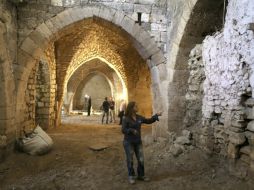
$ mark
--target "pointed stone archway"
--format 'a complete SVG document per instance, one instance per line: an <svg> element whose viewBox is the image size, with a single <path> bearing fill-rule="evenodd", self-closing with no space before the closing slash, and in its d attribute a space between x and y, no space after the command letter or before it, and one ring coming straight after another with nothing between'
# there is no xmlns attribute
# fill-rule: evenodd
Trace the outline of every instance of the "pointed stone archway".
<svg viewBox="0 0 254 190"><path fill-rule="evenodd" d="M175 131L179 131L183 129L182 127L186 109L186 101L185 97L188 86L188 80L189 74L188 65L188 61L191 50L195 47L196 44L200 44L208 34L211 34L222 28L223 14L223 7L224 1L222 0L208 1L210 0L188 0L184 5L182 15L178 18L174 19L179 22L172 24L175 26L176 30L173 31L171 35L173 40L172 44L170 48L170 52L168 57L170 77L168 93L169 102L168 115L169 130Z"/></svg>
<svg viewBox="0 0 254 190"><path fill-rule="evenodd" d="M112 9L105 6L91 6L87 7L80 7L70 8L60 13L43 23L27 36L27 37L21 44L18 49L18 59L19 65L15 68L15 73L17 84L17 95L18 103L16 108L16 112L22 112L22 107L24 99L24 89L26 85L30 71L36 63L39 58L45 54L45 51L50 43L54 42L62 37L66 28L71 27L75 23L88 18L93 18L97 17L105 20L122 29L129 35L133 45L136 49L142 58L146 61L151 73L153 86L153 100L154 104L153 108L156 110L166 110L165 105L162 100L161 95L162 97L160 84L161 80L165 79L167 74L166 75L165 59L163 53L157 46L154 40L147 31L146 31L133 20L122 12L115 9ZM164 76L159 76L158 71L159 70L158 66L164 70ZM61 106L59 103L56 107L58 111ZM17 119L22 121L22 118Z"/></svg>

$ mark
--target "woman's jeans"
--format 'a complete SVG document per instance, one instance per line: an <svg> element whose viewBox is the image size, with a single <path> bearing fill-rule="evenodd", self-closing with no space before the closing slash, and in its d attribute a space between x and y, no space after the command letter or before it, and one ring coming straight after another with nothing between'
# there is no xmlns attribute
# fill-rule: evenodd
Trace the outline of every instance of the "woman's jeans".
<svg viewBox="0 0 254 190"><path fill-rule="evenodd" d="M141 142L137 143L132 143L124 140L123 143L124 148L125 150L127 161L128 175L131 176L135 176L135 172L133 168L133 154L135 153L137 160L138 164L137 169L137 173L139 177L145 176L144 175L144 160L142 144Z"/></svg>

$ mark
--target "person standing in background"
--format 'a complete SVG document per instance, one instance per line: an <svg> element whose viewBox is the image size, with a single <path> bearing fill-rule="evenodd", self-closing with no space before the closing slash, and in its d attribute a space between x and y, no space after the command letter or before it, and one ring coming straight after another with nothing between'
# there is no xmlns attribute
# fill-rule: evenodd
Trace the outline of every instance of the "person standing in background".
<svg viewBox="0 0 254 190"><path fill-rule="evenodd" d="M108 124L109 109L110 105L108 101L108 99L106 96L105 99L102 105L103 112L102 121L102 125L104 122L104 118L106 114L106 124Z"/></svg>
<svg viewBox="0 0 254 190"><path fill-rule="evenodd" d="M90 116L91 110L91 105L92 107L91 101L91 97L89 95L88 101L87 114L87 116Z"/></svg>
<svg viewBox="0 0 254 190"><path fill-rule="evenodd" d="M121 102L119 110L119 114L118 115L120 119L119 125L122 125L122 121L126 108L126 104L125 100L122 99Z"/></svg>
<svg viewBox="0 0 254 190"><path fill-rule="evenodd" d="M110 105L109 113L110 115L110 122L114 122L115 124L115 102L113 98L114 97L110 97L109 103Z"/></svg>

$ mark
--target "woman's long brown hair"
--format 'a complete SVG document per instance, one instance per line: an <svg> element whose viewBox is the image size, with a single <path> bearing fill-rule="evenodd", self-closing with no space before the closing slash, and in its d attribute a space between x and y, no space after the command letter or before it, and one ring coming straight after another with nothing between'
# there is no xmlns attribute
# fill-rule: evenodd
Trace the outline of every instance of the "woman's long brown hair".
<svg viewBox="0 0 254 190"><path fill-rule="evenodd" d="M132 101L133 102L129 102L126 109L125 116L130 117L131 119L133 112L134 107L136 104L136 102Z"/></svg>

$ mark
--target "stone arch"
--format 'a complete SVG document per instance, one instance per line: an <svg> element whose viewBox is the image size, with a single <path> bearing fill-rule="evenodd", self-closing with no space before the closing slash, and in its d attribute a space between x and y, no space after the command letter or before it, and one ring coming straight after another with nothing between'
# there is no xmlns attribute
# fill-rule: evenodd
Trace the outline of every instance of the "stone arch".
<svg viewBox="0 0 254 190"><path fill-rule="evenodd" d="M37 61L43 55L46 48L50 41L54 41L60 38L62 34L59 32L66 27L74 23L84 19L94 17L98 17L108 21L115 25L120 27L125 31L132 37L133 43L137 50L144 60L146 60L149 68L153 68L159 65L165 65L165 60L164 56L162 52L157 46L154 40L147 31L146 31L133 20L121 11L111 8L109 8L103 5L98 6L76 7L67 9L64 11L51 18L37 27L34 31L31 32L21 44L18 49L19 64L15 71L16 80L20 80L20 81L17 87L17 95L23 102L24 96L23 90L27 82L29 74L33 66ZM160 97L161 95L159 90L153 92L157 94L153 97ZM21 110L22 104L17 104L17 112ZM163 105L159 98L155 103L158 104ZM155 75L154 77L158 80L159 76Z"/></svg>
<svg viewBox="0 0 254 190"><path fill-rule="evenodd" d="M183 123L184 114L186 109L185 98L186 91L188 86L188 76L189 78L188 62L190 51L194 48L196 44L200 44L208 34L211 34L222 28L223 14L223 8L224 0L219 0L211 1L207 0L203 1L199 0L193 0L185 4L182 15L179 19L180 20L176 31L173 40L169 58L169 62L171 73L174 73L170 76L169 93L169 130L179 130Z"/></svg>
<svg viewBox="0 0 254 190"><path fill-rule="evenodd" d="M84 88L90 81L92 79L96 76L100 76L100 77L104 78L107 83L109 88L108 88L110 92L108 95L112 96L113 90L114 92L114 87L112 79L111 79L106 75L103 73L99 71L95 71L90 73L79 83L79 84L76 89L73 96L73 99L79 99L82 94L82 92L80 93L78 93L84 89ZM105 96L101 96L101 102L103 101ZM100 105L97 105L97 111L100 107ZM92 97L94 103L94 98L92 95ZM102 93L97 93L100 94ZM90 95L92 94L87 94Z"/></svg>
<svg viewBox="0 0 254 190"><path fill-rule="evenodd" d="M64 106L68 113L69 112L71 111L73 95L74 95L77 89L77 88L82 82L87 81L87 76L92 73L97 74L95 73L102 75L106 78L110 85L113 90L113 94L112 95L115 99L116 107L119 107L119 103L122 96L120 98L120 96L123 92L126 85L122 83L126 81L122 81L118 74L116 73L115 68L110 67L109 63L105 63L105 60L99 57L95 58L87 61L82 59L83 60L81 64L77 64L77 66L73 68L71 68L71 72L66 76L67 80L66 81L66 85L64 95Z"/></svg>
<svg viewBox="0 0 254 190"><path fill-rule="evenodd" d="M126 86L127 80L126 82L126 77L125 73L120 74L116 68L114 68L113 64L108 60L103 57L95 55L96 56L92 56L85 59L82 59L82 62L76 65L75 67L69 69L71 69L70 74L66 76L66 82L69 81L70 77L74 75L74 71L75 73L76 71L77 70L85 64L89 63L90 62L95 60L99 60L100 62L104 63L115 72L116 72L116 73L120 80L123 87L123 89L125 89L127 85Z"/></svg>

